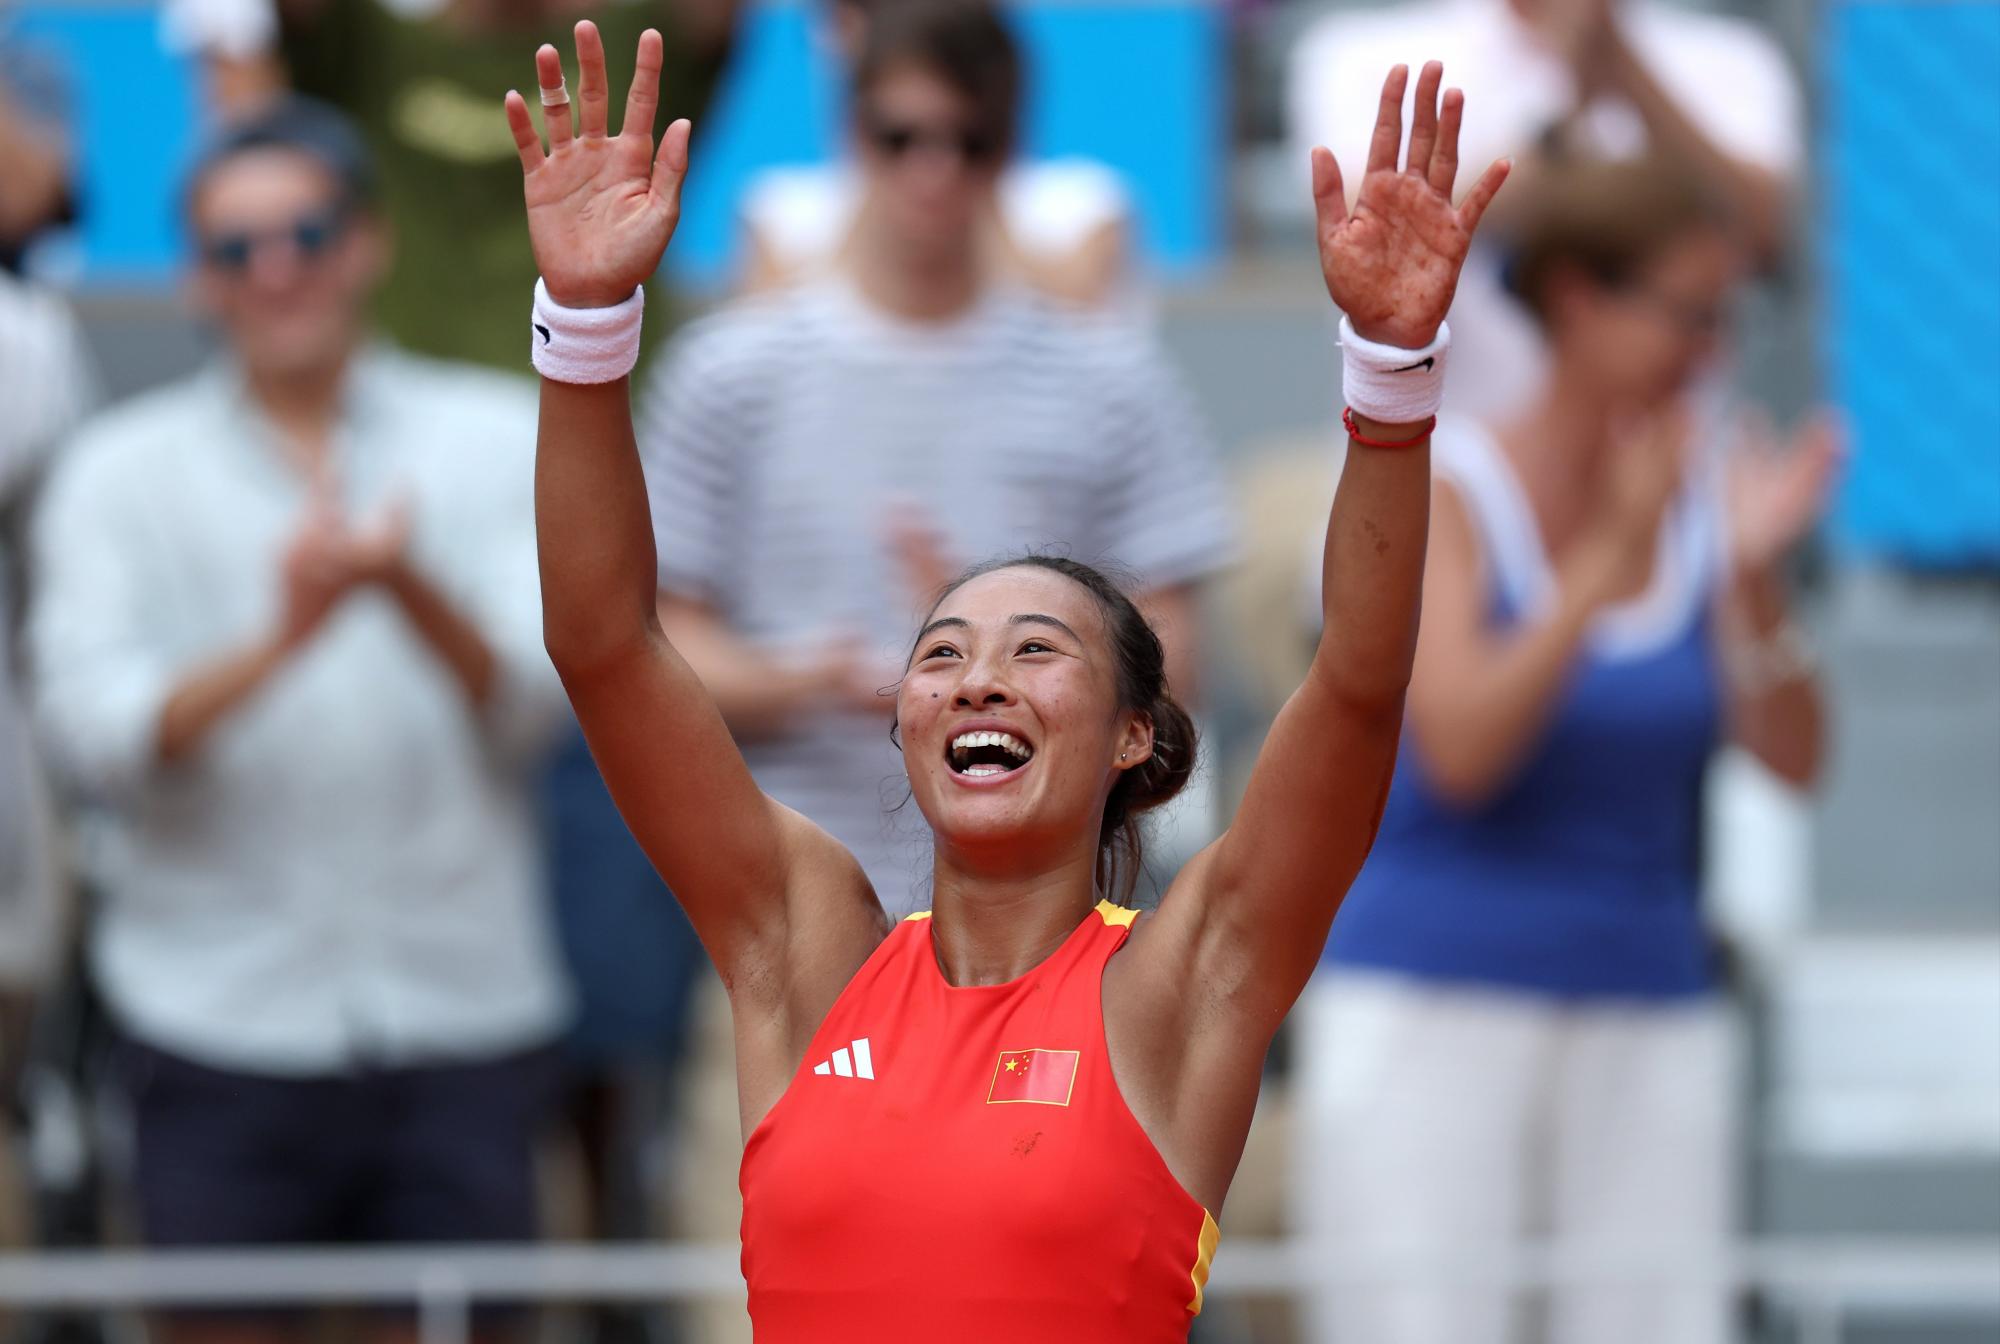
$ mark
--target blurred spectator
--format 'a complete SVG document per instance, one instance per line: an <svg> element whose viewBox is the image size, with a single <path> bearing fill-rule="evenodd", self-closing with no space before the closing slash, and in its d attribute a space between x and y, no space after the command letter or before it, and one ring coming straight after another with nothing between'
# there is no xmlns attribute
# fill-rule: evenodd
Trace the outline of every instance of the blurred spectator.
<svg viewBox="0 0 2000 1344"><path fill-rule="evenodd" d="M13 1243L25 1220L30 1173L16 1168L15 1157L29 1150L12 1142L12 1105L23 1073L33 1010L59 969L64 929L54 818L33 749L26 709L18 690L16 640L25 585L18 531L34 487L53 450L90 409L97 396L94 369L72 314L57 297L0 273L0 406L7 408L0 420L0 1248ZM7 178L12 162L0 147L0 180Z"/></svg>
<svg viewBox="0 0 2000 1344"><path fill-rule="evenodd" d="M388 334L410 350L524 371L521 296L531 293L537 273L518 216L521 188L516 152L499 109L504 93L527 78L525 62L540 42L566 40L574 21L589 16L602 30L615 85L625 87L640 31L657 26L666 38L660 125L683 115L700 124L727 54L739 0L240 0L167 0L164 18L171 41L208 58L214 95L225 107L253 104L285 85L344 110L362 130L379 164L383 208L396 234L396 259L375 300L375 315Z"/></svg>
<svg viewBox="0 0 2000 1344"><path fill-rule="evenodd" d="M87 865L103 898L90 949L99 986L126 1034L141 1233L153 1245L516 1238L536 1232L530 1144L564 1000L542 913L525 772L561 718L561 695L542 653L531 515L532 393L517 381L415 358L365 339L364 307L389 258L360 140L330 109L284 100L219 135L197 160L186 203L198 255L192 290L228 347L214 368L102 416L60 461L35 519L36 600L30 621L33 685L53 767L88 807Z"/></svg>
<svg viewBox="0 0 2000 1344"><path fill-rule="evenodd" d="M1421 0L1415 3L1331 14L1309 27L1292 51L1289 71L1290 135L1302 165L1312 144L1325 143L1346 161L1363 150L1374 119L1376 73L1392 63L1439 59L1472 108L1461 156L1474 164L1511 154L1522 161L1496 209L1496 223L1534 194L1540 162L1567 152L1593 158L1671 157L1728 207L1758 263L1771 264L1786 250L1791 192L1804 161L1804 130L1799 90L1783 54L1758 27L1734 17L1697 13L1657 0ZM1454 339L1451 409L1481 417L1516 412L1542 381L1547 357L1536 322L1502 287L1500 260L1489 243L1469 259L1451 317Z"/></svg>
<svg viewBox="0 0 2000 1344"><path fill-rule="evenodd" d="M982 236L995 268L1025 280L1050 295L1089 308L1127 294L1130 203L1116 171L1087 157L1051 159L1010 161L1000 174ZM850 241L864 186L852 162L767 169L749 184L742 205L748 256L745 285L752 292L799 280L833 265ZM851 68L863 48L869 16L893 0L828 0L829 33L845 67Z"/></svg>
<svg viewBox="0 0 2000 1344"><path fill-rule="evenodd" d="M94 366L72 313L56 295L0 273L0 402L8 411L0 420L0 994L37 983L48 971L54 936L54 879L45 805L33 767L30 736L14 684L18 668L13 646L26 585L18 542L26 505L54 449L97 402ZM9 161L0 156L0 178L5 176Z"/></svg>
<svg viewBox="0 0 2000 1344"><path fill-rule="evenodd" d="M625 87L641 30L657 26L665 38L659 126L684 115L700 126L726 63L739 0L167 0L166 24L177 45L206 54L215 98L226 106L257 102L285 83L340 107L359 124L379 163L383 206L396 235L396 258L374 302L377 320L411 350L528 372L523 296L532 293L536 269L520 219L521 169L500 108L504 92L530 78L534 48L548 40L567 50L574 21L589 16L601 29L614 83ZM547 883L578 1009L567 1048L572 1118L583 1164L587 1223L595 1234L631 1236L647 1231L637 1171L658 1076L678 1055L689 991L703 956L693 932L616 813L580 734L571 727L557 742L538 791L549 847ZM654 285L655 316L665 316L658 285ZM670 325L649 322L649 336Z"/></svg>
<svg viewBox="0 0 2000 1344"><path fill-rule="evenodd" d="M1423 623L1408 700L1406 740L1375 850L1337 918L1323 974L1302 1005L1299 1217L1310 1231L1363 1260L1419 1269L1389 1285L1348 1287L1315 1303L1314 1339L1357 1344L1498 1344L1519 1339L1512 1295L1464 1277L1503 1257L1536 1225L1565 1247L1646 1268L1711 1265L1732 1231L1732 1039L1698 905L1698 822L1704 773L1719 746L1733 739L1794 785L1813 781L1823 750L1818 689L1787 606L1779 563L1816 522L1838 453L1827 425L1810 427L1790 452L1744 451L1724 465L1704 457L1682 399L1714 353L1745 253L1697 181L1665 162L1629 161L1548 175L1519 225L1515 282L1550 343L1550 374L1518 416L1441 427ZM1560 1287L1546 1315L1552 1344L1720 1344L1729 1337L1726 1293L1664 1285Z"/></svg>
<svg viewBox="0 0 2000 1344"><path fill-rule="evenodd" d="M748 301L690 329L650 390L641 429L658 544L664 622L716 695L764 789L826 827L855 853L892 912L916 907L920 835L892 836L883 783L899 773L880 689L898 678L913 615L963 561L1037 543L1131 567L1168 645L1173 684L1190 694L1195 656L1193 588L1228 558L1231 528L1212 461L1184 391L1151 345L1128 329L1084 322L996 269L981 237L1015 136L1021 63L998 13L970 0L908 0L874 17L854 76L852 116L863 196L839 268L816 281ZM776 647L777 633L817 629L815 647Z"/></svg>
<svg viewBox="0 0 2000 1344"><path fill-rule="evenodd" d="M0 14L0 271L20 274L30 247L49 229L72 222L76 214L69 133L69 100L66 87L56 66L20 43L8 39L5 14Z"/></svg>

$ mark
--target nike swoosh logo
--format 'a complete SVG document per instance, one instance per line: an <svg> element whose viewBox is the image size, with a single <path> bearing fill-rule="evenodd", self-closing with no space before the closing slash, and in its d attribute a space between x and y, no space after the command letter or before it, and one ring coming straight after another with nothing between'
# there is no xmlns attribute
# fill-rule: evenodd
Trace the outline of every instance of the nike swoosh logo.
<svg viewBox="0 0 2000 1344"><path fill-rule="evenodd" d="M551 339L551 333L549 328L538 323L533 324L535 330L541 334L545 346L549 344Z"/></svg>
<svg viewBox="0 0 2000 1344"><path fill-rule="evenodd" d="M1413 371L1421 369L1427 371L1434 369L1435 357L1428 357L1416 363L1391 370L1395 373Z"/></svg>

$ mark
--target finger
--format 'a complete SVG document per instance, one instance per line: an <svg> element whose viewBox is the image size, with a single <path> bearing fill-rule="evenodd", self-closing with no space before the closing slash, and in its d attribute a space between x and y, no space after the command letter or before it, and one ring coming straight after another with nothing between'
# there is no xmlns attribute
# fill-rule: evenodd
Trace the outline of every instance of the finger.
<svg viewBox="0 0 2000 1344"><path fill-rule="evenodd" d="M639 134L650 138L657 109L659 96L659 82L663 61L663 41L659 31L648 28L640 37L634 73L619 134Z"/></svg>
<svg viewBox="0 0 2000 1344"><path fill-rule="evenodd" d="M1442 79L1442 63L1429 60L1421 69L1416 88L1414 112L1407 156L1406 170L1410 175L1427 179L1438 134L1438 94Z"/></svg>
<svg viewBox="0 0 2000 1344"><path fill-rule="evenodd" d="M544 102L544 121L547 132L549 152L554 153L571 141L572 110L567 102L550 107ZM538 88L545 93L554 93L565 85L559 53L553 45L545 44L536 53Z"/></svg>
<svg viewBox="0 0 2000 1344"><path fill-rule="evenodd" d="M506 96L504 105L508 125L513 136L524 172L532 172L545 161L541 138L534 126L525 99L516 91L510 90Z"/></svg>
<svg viewBox="0 0 2000 1344"><path fill-rule="evenodd" d="M670 218L677 221L679 213L681 190L688 168L691 124L685 117L672 122L664 134L655 157L652 185L652 193L659 207L667 211Z"/></svg>
<svg viewBox="0 0 2000 1344"><path fill-rule="evenodd" d="M574 30L579 72L579 83L576 95L578 137L586 139L602 138L607 134L609 90L602 40L594 23L584 20L577 22Z"/></svg>
<svg viewBox="0 0 2000 1344"><path fill-rule="evenodd" d="M1460 89L1452 88L1444 92L1436 143L1431 160L1428 179L1432 187L1449 200L1453 190L1458 164L1458 146L1465 97Z"/></svg>
<svg viewBox="0 0 2000 1344"><path fill-rule="evenodd" d="M1512 162L1510 158L1502 158L1491 164L1478 180L1457 212L1460 225L1468 235L1476 231L1478 224L1511 170Z"/></svg>
<svg viewBox="0 0 2000 1344"><path fill-rule="evenodd" d="M1402 104L1408 81L1408 66L1399 64L1394 66L1385 80L1378 108L1378 118L1371 140L1366 169L1370 173L1380 170L1395 171L1401 142L1402 118Z"/></svg>
<svg viewBox="0 0 2000 1344"><path fill-rule="evenodd" d="M1312 189L1319 233L1324 236L1345 221L1347 213L1343 182L1337 161L1330 150L1318 145L1311 152Z"/></svg>

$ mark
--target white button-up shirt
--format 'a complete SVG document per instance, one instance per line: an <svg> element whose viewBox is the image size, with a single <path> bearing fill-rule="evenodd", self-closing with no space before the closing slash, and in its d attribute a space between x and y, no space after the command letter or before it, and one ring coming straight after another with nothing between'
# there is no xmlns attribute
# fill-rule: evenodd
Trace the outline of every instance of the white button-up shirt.
<svg viewBox="0 0 2000 1344"><path fill-rule="evenodd" d="M358 356L348 379L331 455L345 509L364 521L398 498L412 507L411 562L483 633L499 664L495 694L481 710L385 593L351 594L305 648L218 724L190 761L167 766L156 755L159 718L170 692L199 665L267 636L280 618L282 558L306 507L308 488L228 365L121 406L86 427L52 479L33 526L37 587L29 634L36 711L54 769L87 803L86 865L105 897L93 934L92 958L111 1006L138 1038L218 1067L285 1075L492 1055L549 1041L564 1020L565 998L545 912L527 774L565 711L542 646L532 515L533 390L514 379L375 349Z"/></svg>

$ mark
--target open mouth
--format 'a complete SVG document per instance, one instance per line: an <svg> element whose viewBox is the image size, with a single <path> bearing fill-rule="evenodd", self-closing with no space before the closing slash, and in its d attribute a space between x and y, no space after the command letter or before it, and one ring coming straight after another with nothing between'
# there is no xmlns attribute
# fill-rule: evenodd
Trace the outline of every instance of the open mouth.
<svg viewBox="0 0 2000 1344"><path fill-rule="evenodd" d="M1008 774L1026 765L1033 755L1033 747L1010 733L994 731L976 731L961 734L950 741L947 751L947 761L955 773L970 778L984 778Z"/></svg>

